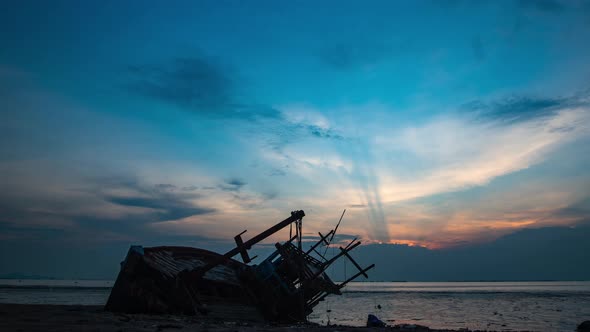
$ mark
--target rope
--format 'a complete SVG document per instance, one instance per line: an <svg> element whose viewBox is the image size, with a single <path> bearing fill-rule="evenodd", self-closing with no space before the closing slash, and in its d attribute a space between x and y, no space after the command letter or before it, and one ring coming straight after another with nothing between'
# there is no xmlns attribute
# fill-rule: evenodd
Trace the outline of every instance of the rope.
<svg viewBox="0 0 590 332"><path fill-rule="evenodd" d="M326 309L328 320L327 324L329 327L330 323L331 307L330 297L329 296L325 298L326 302ZM330 266L331 270L331 274L333 277L335 269L335 265L333 264ZM335 248L333 247L331 247L332 251L332 256L330 257L334 257L335 254L334 253ZM327 251L329 247L325 249Z"/></svg>
<svg viewBox="0 0 590 332"><path fill-rule="evenodd" d="M342 261L344 261L344 280L347 280L347 261L346 259Z"/></svg>

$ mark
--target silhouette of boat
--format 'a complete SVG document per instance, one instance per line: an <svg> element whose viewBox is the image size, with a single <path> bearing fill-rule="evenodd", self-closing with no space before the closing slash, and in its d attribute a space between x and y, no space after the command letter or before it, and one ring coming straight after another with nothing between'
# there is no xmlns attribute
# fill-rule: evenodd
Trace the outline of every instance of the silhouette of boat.
<svg viewBox="0 0 590 332"><path fill-rule="evenodd" d="M315 306L330 294L341 295L340 289L361 275L368 277L366 273L374 264L363 269L348 253L359 245L360 241L353 240L333 257L327 259L315 249L321 245L330 246L342 217L334 229L325 235L319 233L319 240L304 252L302 246L302 220L305 215L304 211L293 211L291 216L245 242L241 238L245 231L235 236L236 247L225 254L221 254L199 248L166 246L146 248L134 245L129 249L104 310L115 312L161 314L176 314L197 315L213 319L287 322L305 321ZM295 224L295 235L285 242L275 244L276 250L259 264L252 264L248 252L252 246L287 226ZM332 281L325 272L328 267L343 256L350 260L359 272L339 284ZM232 258L240 253L242 262Z"/></svg>

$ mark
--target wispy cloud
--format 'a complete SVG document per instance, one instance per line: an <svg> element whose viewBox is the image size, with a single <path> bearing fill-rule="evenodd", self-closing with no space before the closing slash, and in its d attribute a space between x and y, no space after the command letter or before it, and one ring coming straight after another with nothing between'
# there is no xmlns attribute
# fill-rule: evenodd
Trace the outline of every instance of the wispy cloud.
<svg viewBox="0 0 590 332"><path fill-rule="evenodd" d="M383 195L389 202L420 197L442 192L464 189L472 186L485 184L499 176L524 169L543 161L548 155L562 145L590 134L590 110L586 107L553 109L554 116L532 118L527 121L508 124L502 121L489 121L485 122L473 121L468 118L442 118L419 127L404 128L399 135L380 138L378 142L383 148L385 153L393 153L399 151L410 153L419 163L432 165L423 169L413 180L398 178L393 174L382 180L384 189Z"/></svg>
<svg viewBox="0 0 590 332"><path fill-rule="evenodd" d="M562 109L569 107L584 106L586 103L580 103L580 97L562 98L544 98L522 97L511 97L506 99L489 103L478 101L474 101L463 105L463 109L468 112L473 113L475 116L484 120L499 120L508 122L523 121L539 117L549 116Z"/></svg>
<svg viewBox="0 0 590 332"><path fill-rule="evenodd" d="M357 212L352 211L357 226L346 231L358 232L375 241L401 241L405 243L428 243L433 246L448 246L461 241L477 239L490 227L495 231L487 233L489 238L503 234L513 229L543 224L546 213L524 213L510 222L507 214L497 214L475 223L477 212L460 214L425 213L424 206L403 217L396 213L396 207L416 199L427 198L446 193L460 192L487 185L496 179L541 164L567 144L590 137L590 111L584 99L548 99L549 101L515 98L512 103L504 101L491 104L502 106L490 109L491 113L484 116L471 112L460 112L428 119L421 125L398 125L386 130L365 131L345 126L340 127L342 131L354 133L357 138L348 138L345 145L338 141L327 141L313 148L288 142L279 153L266 153L267 161L277 165L286 163L292 165L289 173L309 180L310 192L317 207L322 206L354 205L360 207ZM334 119L327 118L318 122L327 127L332 127ZM560 205L554 205L548 210L555 211L567 205L571 197ZM573 219L554 218L560 222L574 222ZM364 123L371 130L380 127ZM321 211L322 215L327 217L330 211ZM536 203L545 205L548 201L544 200ZM359 136L370 139L359 140Z"/></svg>

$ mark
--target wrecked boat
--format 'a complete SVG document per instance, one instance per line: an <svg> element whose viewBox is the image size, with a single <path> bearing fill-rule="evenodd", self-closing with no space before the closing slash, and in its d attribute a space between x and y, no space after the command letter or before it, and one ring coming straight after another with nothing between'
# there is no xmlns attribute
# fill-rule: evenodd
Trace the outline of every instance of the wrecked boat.
<svg viewBox="0 0 590 332"><path fill-rule="evenodd" d="M106 311L132 313L197 315L213 319L284 322L302 322L312 312L314 307L330 294L341 295L340 290L349 282L362 275L368 277L367 273L375 264L362 268L348 253L362 243L354 239L331 258L327 258L317 250L319 246L330 246L342 217L334 229L324 235L319 233L319 240L306 250L302 249L302 221L305 214L302 210L291 212L291 216L245 242L241 237L246 231L235 236L236 247L224 254L197 248L168 246L146 248L131 245L105 307ZM295 227L295 234L284 242L275 244L276 250L259 264L252 264L248 251L256 244L287 226ZM351 261L359 272L340 283L334 283L326 273L327 268L343 256ZM241 262L232 257L241 256Z"/></svg>

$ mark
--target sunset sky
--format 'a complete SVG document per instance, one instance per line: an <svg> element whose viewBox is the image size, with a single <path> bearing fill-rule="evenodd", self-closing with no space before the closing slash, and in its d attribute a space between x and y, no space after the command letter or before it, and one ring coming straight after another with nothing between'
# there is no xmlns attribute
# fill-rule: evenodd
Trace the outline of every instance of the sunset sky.
<svg viewBox="0 0 590 332"><path fill-rule="evenodd" d="M305 209L304 229L310 234L329 230L347 208L340 233L362 237L365 243L400 243L437 249L483 243L524 228L585 225L590 220L590 1L535 1L121 1L4 1L0 10L0 241L30 245L78 247L139 244L203 244L228 239L248 228L245 238L287 217L292 210Z"/></svg>

